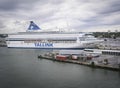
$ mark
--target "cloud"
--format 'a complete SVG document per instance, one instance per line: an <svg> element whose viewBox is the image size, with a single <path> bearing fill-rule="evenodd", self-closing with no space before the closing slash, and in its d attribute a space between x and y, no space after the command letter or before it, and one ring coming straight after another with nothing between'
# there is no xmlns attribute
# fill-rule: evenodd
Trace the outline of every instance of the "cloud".
<svg viewBox="0 0 120 88"><path fill-rule="evenodd" d="M49 29L50 30L57 30L56 28L68 29L67 30L73 29L77 31L90 31L89 29L93 28L93 31L99 31L95 29L95 27L100 29L100 27L104 30L102 31L106 31L106 26L113 28L112 31L115 28L110 26L120 25L120 20L119 22L120 16L120 5L119 0L1 0L0 3L0 28L2 28L2 30L0 30L1 33L6 33L24 31L26 30L29 24L29 21L32 20L36 22L43 30Z"/></svg>
<svg viewBox="0 0 120 88"><path fill-rule="evenodd" d="M0 30L2 30L6 27L5 26L0 20Z"/></svg>
<svg viewBox="0 0 120 88"><path fill-rule="evenodd" d="M20 9L24 9L29 7L31 10L32 6L33 5L39 1L41 2L39 4L41 5L42 3L43 5L46 0L0 0L0 10L5 11L12 11ZM30 7L31 5L31 9Z"/></svg>
<svg viewBox="0 0 120 88"><path fill-rule="evenodd" d="M102 16L103 17L99 20L101 20L101 24L116 25L119 25L120 23L120 19L119 21L120 17L120 14L119 16L120 12L115 12L117 13L112 13L108 15Z"/></svg>

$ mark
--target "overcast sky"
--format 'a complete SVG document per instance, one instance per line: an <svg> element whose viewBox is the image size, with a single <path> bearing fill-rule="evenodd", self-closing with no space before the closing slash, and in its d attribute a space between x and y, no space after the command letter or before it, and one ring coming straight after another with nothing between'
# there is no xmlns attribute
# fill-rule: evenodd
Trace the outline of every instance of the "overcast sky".
<svg viewBox="0 0 120 88"><path fill-rule="evenodd" d="M86 31L101 31L112 30L110 31L116 30L120 31L120 0L0 0L0 33L6 33L22 31L26 31L28 27L29 23L29 21L33 21L40 26L42 30L57 30L57 28L61 30L67 30Z"/></svg>

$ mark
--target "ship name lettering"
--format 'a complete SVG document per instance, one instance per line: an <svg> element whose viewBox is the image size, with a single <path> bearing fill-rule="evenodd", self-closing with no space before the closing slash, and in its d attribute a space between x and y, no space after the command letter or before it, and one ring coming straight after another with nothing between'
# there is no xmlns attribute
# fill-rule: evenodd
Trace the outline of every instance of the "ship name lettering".
<svg viewBox="0 0 120 88"><path fill-rule="evenodd" d="M53 47L53 43L34 43L36 47Z"/></svg>

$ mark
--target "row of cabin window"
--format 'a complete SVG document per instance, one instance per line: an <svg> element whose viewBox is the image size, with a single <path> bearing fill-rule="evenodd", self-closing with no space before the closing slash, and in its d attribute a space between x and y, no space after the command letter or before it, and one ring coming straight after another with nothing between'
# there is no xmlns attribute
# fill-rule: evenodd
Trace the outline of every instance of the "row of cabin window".
<svg viewBox="0 0 120 88"><path fill-rule="evenodd" d="M114 55L119 56L120 56L120 52L104 52L103 50L102 54Z"/></svg>
<svg viewBox="0 0 120 88"><path fill-rule="evenodd" d="M23 42L26 43L35 43L39 42L43 43L46 42L59 43L75 43L77 41L75 40L49 40L45 41L39 40L31 40L33 41L29 40L31 41L27 40Z"/></svg>

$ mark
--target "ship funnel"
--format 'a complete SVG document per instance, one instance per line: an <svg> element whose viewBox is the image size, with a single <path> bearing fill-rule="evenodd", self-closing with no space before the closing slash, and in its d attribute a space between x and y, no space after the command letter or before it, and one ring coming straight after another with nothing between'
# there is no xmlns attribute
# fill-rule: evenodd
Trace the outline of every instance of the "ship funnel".
<svg viewBox="0 0 120 88"><path fill-rule="evenodd" d="M29 24L28 30L40 30L40 28L32 21L30 21L30 26Z"/></svg>

